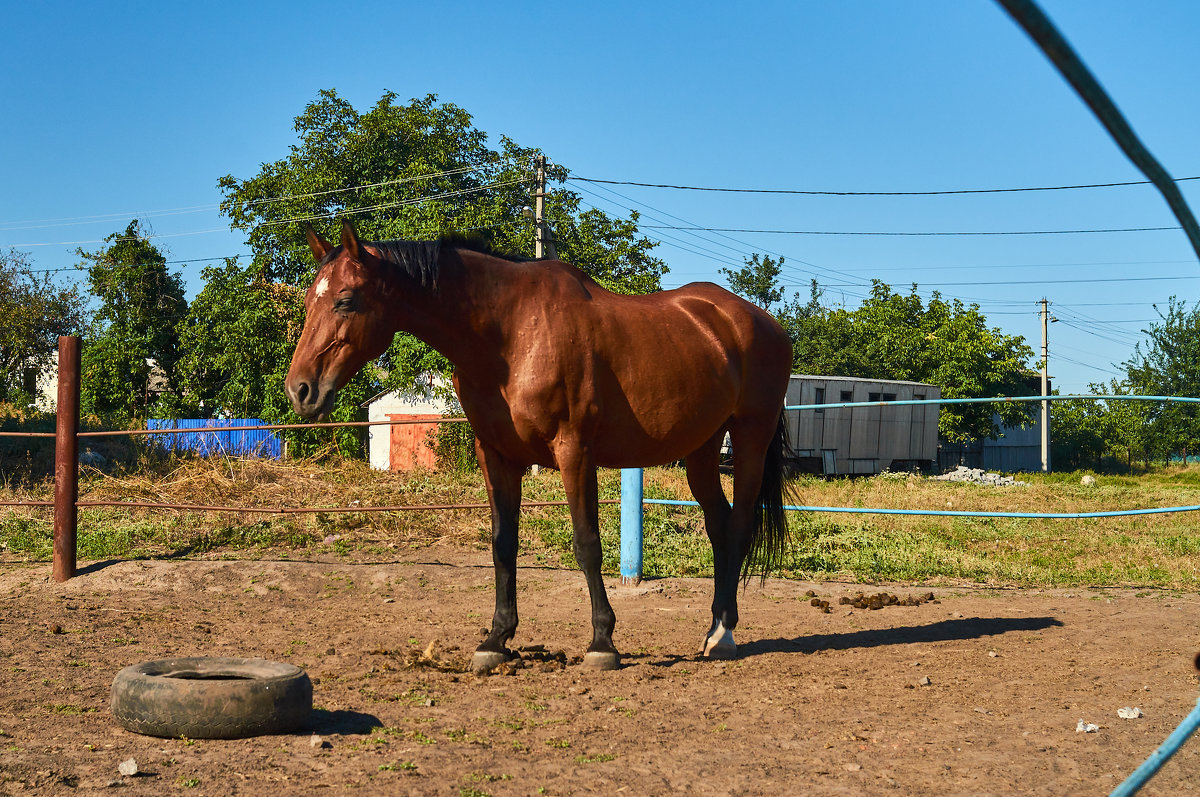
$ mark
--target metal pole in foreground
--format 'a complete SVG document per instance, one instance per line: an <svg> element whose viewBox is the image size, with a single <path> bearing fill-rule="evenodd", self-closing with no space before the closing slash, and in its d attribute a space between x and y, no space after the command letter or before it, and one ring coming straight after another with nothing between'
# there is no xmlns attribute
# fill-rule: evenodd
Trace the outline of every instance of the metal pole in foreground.
<svg viewBox="0 0 1200 797"><path fill-rule="evenodd" d="M621 584L636 585L642 580L643 558L643 472L641 468L627 468L621 470L621 527L620 566Z"/></svg>
<svg viewBox="0 0 1200 797"><path fill-rule="evenodd" d="M73 577L76 572L77 505L78 493L78 445L80 382L80 337L60 336L59 342L57 410L55 457L55 485L52 576L56 581L63 582Z"/></svg>
<svg viewBox="0 0 1200 797"><path fill-rule="evenodd" d="M1042 330L1042 341L1041 350L1042 356L1041 379L1041 395L1046 397L1049 393L1048 382L1048 325L1049 321L1048 302L1044 297L1040 302L1041 306L1040 314ZM1050 436L1050 425L1049 402L1044 400L1041 403L1041 412L1040 416L1041 426L1041 470L1048 473L1051 469L1049 444Z"/></svg>

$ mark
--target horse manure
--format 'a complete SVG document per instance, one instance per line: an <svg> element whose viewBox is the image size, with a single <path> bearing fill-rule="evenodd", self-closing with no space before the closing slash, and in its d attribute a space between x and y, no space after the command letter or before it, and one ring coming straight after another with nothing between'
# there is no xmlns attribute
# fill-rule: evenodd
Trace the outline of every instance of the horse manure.
<svg viewBox="0 0 1200 797"><path fill-rule="evenodd" d="M902 597L891 593L883 592L868 595L862 592L858 592L851 596L842 596L838 601L839 605L847 605L858 609L879 610L889 606L918 606L934 600L934 595L931 591L920 595L910 595ZM823 610L828 606L828 602L820 602L814 598L810 604Z"/></svg>
<svg viewBox="0 0 1200 797"><path fill-rule="evenodd" d="M816 593L812 590L807 590L804 594L805 597L811 598L816 597Z"/></svg>

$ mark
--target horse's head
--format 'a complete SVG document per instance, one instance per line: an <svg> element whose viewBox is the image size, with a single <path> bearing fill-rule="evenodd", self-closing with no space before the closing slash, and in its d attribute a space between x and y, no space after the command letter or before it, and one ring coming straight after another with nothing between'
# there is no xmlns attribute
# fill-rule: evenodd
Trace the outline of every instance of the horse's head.
<svg viewBox="0 0 1200 797"><path fill-rule="evenodd" d="M305 297L305 323L285 381L285 389L296 412L304 418L324 417L332 409L336 394L364 364L384 353L390 344L396 329L386 314L381 262L368 245L360 242L350 221L343 221L341 247L335 247L308 228L307 239L314 256L321 265Z"/></svg>

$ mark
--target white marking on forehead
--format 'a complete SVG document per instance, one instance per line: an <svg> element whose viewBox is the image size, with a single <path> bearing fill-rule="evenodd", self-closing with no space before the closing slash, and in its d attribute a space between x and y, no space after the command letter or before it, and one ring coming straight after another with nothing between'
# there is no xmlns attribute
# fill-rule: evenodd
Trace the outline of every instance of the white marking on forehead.
<svg viewBox="0 0 1200 797"><path fill-rule="evenodd" d="M315 290L315 296L319 298L323 296L327 291L329 287L329 281L328 277L323 277L316 283Z"/></svg>

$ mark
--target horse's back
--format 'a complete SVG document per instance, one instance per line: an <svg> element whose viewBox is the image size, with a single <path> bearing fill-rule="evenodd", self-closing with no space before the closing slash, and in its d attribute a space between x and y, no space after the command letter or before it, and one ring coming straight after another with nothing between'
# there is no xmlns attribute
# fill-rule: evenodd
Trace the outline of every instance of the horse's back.
<svg viewBox="0 0 1200 797"><path fill-rule="evenodd" d="M622 450L609 452L615 461L633 454L634 438L641 438L647 450L636 455L644 459L654 450L662 462L688 455L733 417L761 416L777 422L791 368L791 344L786 332L770 314L713 283L693 283L677 289L639 296L593 294L590 308L600 334L592 343L602 361L594 387L603 406L598 439L618 441ZM600 451L609 448L608 442L599 442Z"/></svg>

